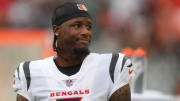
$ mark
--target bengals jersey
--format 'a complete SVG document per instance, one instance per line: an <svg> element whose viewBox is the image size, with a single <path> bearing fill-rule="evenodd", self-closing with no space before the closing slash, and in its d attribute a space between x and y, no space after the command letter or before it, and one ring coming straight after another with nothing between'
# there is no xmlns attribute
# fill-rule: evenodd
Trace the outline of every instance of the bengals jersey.
<svg viewBox="0 0 180 101"><path fill-rule="evenodd" d="M13 85L14 91L28 99L30 101L107 101L116 90L129 83L129 81L134 71L132 67L132 64L130 60L125 58L125 55L120 53L116 54L102 54L90 53L84 60L79 71L75 74L74 75L68 76L59 71L55 63L54 62L54 57L51 57L40 60L21 63L15 72L14 77L14 83Z"/></svg>

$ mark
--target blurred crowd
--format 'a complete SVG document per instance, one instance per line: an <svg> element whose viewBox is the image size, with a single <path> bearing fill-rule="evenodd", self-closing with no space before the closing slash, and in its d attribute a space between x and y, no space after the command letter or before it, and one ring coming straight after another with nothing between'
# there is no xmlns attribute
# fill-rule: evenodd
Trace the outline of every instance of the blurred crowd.
<svg viewBox="0 0 180 101"><path fill-rule="evenodd" d="M127 46L134 48L136 48L140 46L147 50L149 62L150 72L149 80L149 88L156 89L160 89L165 92L175 93L177 83L180 81L180 74L176 71L180 71L179 65L180 55L180 20L177 19L180 18L180 0L86 0L85 3L89 9L89 11L94 18L93 20L95 25L94 30L94 40L91 48L99 52L114 51L118 50L119 51L123 48ZM73 0L0 0L0 28L36 28L51 29L51 15L54 8L58 5L64 2L75 1ZM163 86L158 82L166 83L168 78L169 82L167 86ZM157 80L151 82L154 78L154 76L157 76ZM168 76L158 76L164 73ZM77 0L77 2L83 2L83 0ZM161 73L162 69L167 70ZM107 47L101 47L105 45Z"/></svg>
<svg viewBox="0 0 180 101"><path fill-rule="evenodd" d="M95 24L100 30L95 31L96 35L94 36L98 36L97 33L108 34L107 37L113 37L118 38L119 43L123 46L129 45L133 47L141 46L148 50L149 52L153 53L154 51L158 51L162 53L169 51L173 51L175 54L179 55L180 47L178 46L180 43L180 22L178 19L180 16L180 1L178 0L120 0L90 0L85 2L88 3L88 7L93 16L95 16ZM61 3L69 1L74 1L72 0L0 0L0 27L13 28L51 28L51 15L54 8ZM82 0L76 0L80 2L84 0Z"/></svg>

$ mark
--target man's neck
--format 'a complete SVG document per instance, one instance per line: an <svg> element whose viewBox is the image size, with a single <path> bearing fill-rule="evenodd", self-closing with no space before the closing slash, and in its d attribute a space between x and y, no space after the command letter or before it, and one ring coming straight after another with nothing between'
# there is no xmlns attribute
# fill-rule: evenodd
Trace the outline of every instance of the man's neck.
<svg viewBox="0 0 180 101"><path fill-rule="evenodd" d="M64 54L63 53L59 54L55 60L59 66L66 67L76 65L82 63L85 58L88 54L86 55L80 55L78 56L74 54L66 54L68 53Z"/></svg>

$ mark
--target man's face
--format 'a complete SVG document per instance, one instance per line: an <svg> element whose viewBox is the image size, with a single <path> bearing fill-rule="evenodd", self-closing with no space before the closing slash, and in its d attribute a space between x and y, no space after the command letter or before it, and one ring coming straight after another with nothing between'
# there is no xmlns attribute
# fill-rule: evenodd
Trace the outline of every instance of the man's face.
<svg viewBox="0 0 180 101"><path fill-rule="evenodd" d="M79 17L69 20L61 25L57 27L59 28L57 32L58 32L59 35L57 41L57 45L61 50L66 51L72 51L76 53L86 52L89 51L89 47L92 36L92 23L91 19L90 19L86 17Z"/></svg>

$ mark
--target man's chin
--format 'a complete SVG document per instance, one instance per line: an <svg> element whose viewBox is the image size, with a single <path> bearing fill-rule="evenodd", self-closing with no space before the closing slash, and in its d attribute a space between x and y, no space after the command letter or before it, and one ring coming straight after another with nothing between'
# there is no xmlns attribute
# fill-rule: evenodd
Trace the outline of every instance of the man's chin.
<svg viewBox="0 0 180 101"><path fill-rule="evenodd" d="M82 48L84 49L80 48L74 48L73 50L74 54L78 55L79 56L84 55L82 56L87 55L91 52L90 51L88 48Z"/></svg>

